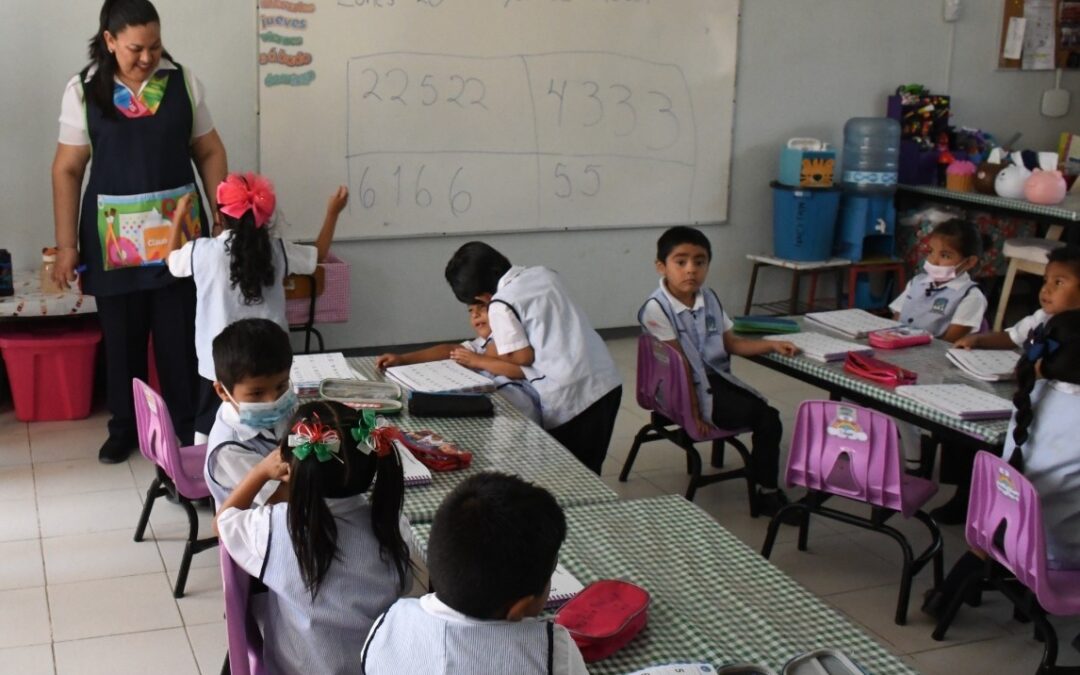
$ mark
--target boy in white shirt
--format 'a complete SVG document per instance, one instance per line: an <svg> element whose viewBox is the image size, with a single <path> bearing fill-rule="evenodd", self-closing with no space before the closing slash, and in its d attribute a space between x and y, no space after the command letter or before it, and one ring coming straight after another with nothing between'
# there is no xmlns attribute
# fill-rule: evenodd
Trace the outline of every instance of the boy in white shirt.
<svg viewBox="0 0 1080 675"><path fill-rule="evenodd" d="M491 673L584 675L588 672L578 648L564 627L537 618L544 608L550 591L550 581L567 528L562 510L549 492L508 474L480 473L463 481L440 505L433 522L428 547L428 568L434 592L419 598L401 598L374 622L361 654L361 673L368 675L420 675L450 673Z"/></svg>

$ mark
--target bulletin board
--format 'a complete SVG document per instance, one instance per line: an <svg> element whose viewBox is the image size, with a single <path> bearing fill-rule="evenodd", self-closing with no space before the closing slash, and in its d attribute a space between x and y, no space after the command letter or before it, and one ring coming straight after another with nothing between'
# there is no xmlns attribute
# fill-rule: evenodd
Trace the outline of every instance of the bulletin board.
<svg viewBox="0 0 1080 675"><path fill-rule="evenodd" d="M1080 69L1080 0L1004 0L998 56L998 68L1018 70L1051 70L1055 68Z"/></svg>

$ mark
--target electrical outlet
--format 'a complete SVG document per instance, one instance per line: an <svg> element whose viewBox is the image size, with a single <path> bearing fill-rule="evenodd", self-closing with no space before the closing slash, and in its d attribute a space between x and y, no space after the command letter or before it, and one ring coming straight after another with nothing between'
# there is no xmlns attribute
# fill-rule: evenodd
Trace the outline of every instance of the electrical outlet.
<svg viewBox="0 0 1080 675"><path fill-rule="evenodd" d="M960 18L961 8L961 0L943 0L943 17L945 22L955 22Z"/></svg>

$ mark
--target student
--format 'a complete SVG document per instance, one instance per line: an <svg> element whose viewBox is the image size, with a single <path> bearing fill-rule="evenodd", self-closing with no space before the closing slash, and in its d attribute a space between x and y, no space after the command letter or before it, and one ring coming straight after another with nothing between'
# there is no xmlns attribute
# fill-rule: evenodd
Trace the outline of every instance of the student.
<svg viewBox="0 0 1080 675"><path fill-rule="evenodd" d="M793 355L799 350L791 342L741 338L732 333L733 324L724 311L717 294L711 289L703 290L711 259L711 244L704 234L693 228L678 225L663 233L657 243L656 269L660 276L659 288L650 295L638 312L638 320L644 329L658 339L671 345L682 354L689 380L695 384L690 393L691 409L700 433L707 433L713 424L726 429L752 428L752 472L759 487L756 498L758 508L764 515L773 516L787 501L777 482L782 425L777 411L757 392L730 373L730 354L752 356L770 353Z"/></svg>
<svg viewBox="0 0 1080 675"><path fill-rule="evenodd" d="M221 504L246 475L267 455L276 449L298 404L290 380L292 352L287 333L276 323L267 319L243 319L229 325L214 340L212 348L217 375L212 387L221 401L208 441L208 451L204 466L204 476L217 505ZM255 500L258 504L266 503L279 487L278 480L268 481Z"/></svg>
<svg viewBox="0 0 1080 675"><path fill-rule="evenodd" d="M177 277L193 277L196 285L196 347L199 374L202 379L196 429L201 434L208 434L217 405L211 384L216 377L210 342L226 325L243 318L266 318L274 321L287 330L284 281L289 274L312 274L325 258L333 238L338 216L347 203L348 191L343 185L330 197L322 227L315 246L293 244L278 237L269 230L276 200L272 185L265 177L251 173L244 175L233 173L217 187L217 202L225 228L217 237L192 240L180 247L181 225L189 207L189 198L182 198L177 206L170 238L170 252L167 262L170 273Z"/></svg>
<svg viewBox="0 0 1080 675"><path fill-rule="evenodd" d="M469 320L478 337L459 343L440 344L424 349L402 354L386 353L377 357L376 366L380 369L397 366L451 359L464 366L481 372L494 380L498 391L521 413L537 424L541 423L538 393L526 380L521 367L497 355L488 319L488 307L481 303L468 304Z"/></svg>
<svg viewBox="0 0 1080 675"><path fill-rule="evenodd" d="M498 355L519 366L539 395L543 427L591 470L599 474L609 445L622 395L621 379L610 353L582 310L569 296L558 275L548 268L512 266L507 258L489 245L474 240L460 247L447 264L445 276L457 299L466 305L487 304L491 333Z"/></svg>
<svg viewBox="0 0 1080 675"><path fill-rule="evenodd" d="M980 235L973 223L960 219L952 219L936 225L929 238L930 251L924 264L924 272L915 276L889 307L902 325L926 330L936 337L952 343L982 326L988 302L968 273L977 266L981 243Z"/></svg>
<svg viewBox="0 0 1080 675"><path fill-rule="evenodd" d="M496 473L480 473L465 480L442 502L434 518L428 545L428 569L434 592L419 598L402 598L376 620L361 653L361 672L367 675L419 675L448 673L587 674L583 658L566 629L549 621L536 618L543 610L550 591L550 579L558 561L558 552L567 532L563 512L550 493L513 476Z"/></svg>
<svg viewBox="0 0 1080 675"><path fill-rule="evenodd" d="M1080 570L1080 452L1077 448L1074 424L1080 413L1080 310L1071 310L1053 315L1045 325L1035 329L1024 345L1024 353L1017 366L1017 391L1013 398L1015 408L1007 435L1003 455L1029 479L1039 494L1047 549L1047 567L1056 570ZM935 616L947 606L950 597L958 591L960 582L981 565L984 555L980 552L968 552L958 560L941 587L928 595L923 610Z"/></svg>
<svg viewBox="0 0 1080 675"><path fill-rule="evenodd" d="M322 401L303 404L291 421L288 439L255 466L222 506L213 523L221 542L236 564L269 588L261 617L267 672L342 675L356 671L357 652L376 617L386 611L405 589L409 552L402 535L403 475L394 446L378 444L376 450L355 439L358 413L337 402ZM271 479L289 482L288 503L254 507L254 497Z"/></svg>
<svg viewBox="0 0 1080 675"><path fill-rule="evenodd" d="M1039 295L1040 308L1007 330L966 336L956 341L955 346L969 349L1012 349L1022 346L1031 331L1044 323L1051 317L1059 313L1080 308L1080 246L1065 245L1050 252L1044 275L1044 282Z"/></svg>

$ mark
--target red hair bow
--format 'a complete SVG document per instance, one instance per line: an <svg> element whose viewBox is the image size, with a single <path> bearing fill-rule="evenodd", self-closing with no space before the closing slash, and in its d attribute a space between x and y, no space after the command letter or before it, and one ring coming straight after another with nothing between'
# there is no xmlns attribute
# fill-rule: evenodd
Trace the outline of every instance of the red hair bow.
<svg viewBox="0 0 1080 675"><path fill-rule="evenodd" d="M245 175L235 173L229 175L218 185L216 193L218 205L222 213L234 218L241 218L249 209L253 212L255 226L261 228L269 221L275 209L276 201L273 185L263 176L249 172Z"/></svg>

